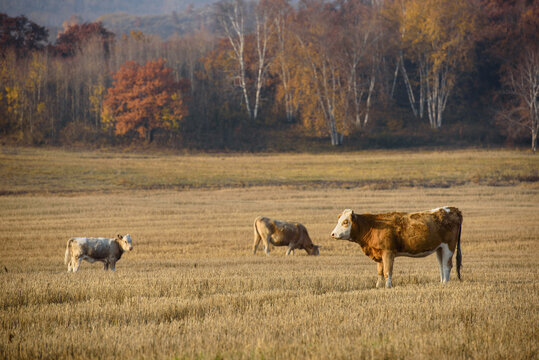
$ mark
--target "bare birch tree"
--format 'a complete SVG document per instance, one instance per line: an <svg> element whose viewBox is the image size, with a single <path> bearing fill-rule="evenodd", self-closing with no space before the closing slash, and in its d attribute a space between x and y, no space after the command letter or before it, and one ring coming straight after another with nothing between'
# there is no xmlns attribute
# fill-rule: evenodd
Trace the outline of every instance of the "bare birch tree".
<svg viewBox="0 0 539 360"><path fill-rule="evenodd" d="M261 92L266 80L269 63L269 52L268 52L272 26L267 8L263 6L256 6L252 3L246 3L241 0L232 0L217 3L217 16L218 22L233 50L234 58L237 64L237 72L236 77L242 92L247 114L251 120L256 120L259 116L261 101ZM254 79L249 79L249 68L251 64L247 63L247 51L254 51L256 55L256 63L254 71ZM250 44L247 37L252 34L254 37L254 49L246 48Z"/></svg>
<svg viewBox="0 0 539 360"><path fill-rule="evenodd" d="M342 42L338 48L342 54L343 67L347 69L347 91L352 107L351 116L353 125L358 128L365 127L368 123L377 76L376 64L381 58L376 43L379 39L378 35L380 30L377 26L377 9L372 5L365 5L355 1L344 1L341 5L341 11L339 24L341 27L340 32Z"/></svg>
<svg viewBox="0 0 539 360"><path fill-rule="evenodd" d="M294 100L294 88L291 79L291 52L293 52L293 41L294 37L291 32L291 19L293 19L294 10L290 5L288 0L265 0L261 3L268 8L271 14L270 17L273 24L273 30L274 34L272 43L273 45L274 61L272 62L274 67L274 73L278 74L280 81L277 85L279 94L278 97L283 103L285 111L286 121L291 124L296 118L298 110L298 102Z"/></svg>
<svg viewBox="0 0 539 360"><path fill-rule="evenodd" d="M509 128L517 132L522 129L530 132L531 136L531 148L535 154L537 147L537 137L539 130L539 49L526 48L520 62L508 69L503 81L505 88L505 93L510 97L506 109L497 112L497 119L505 124Z"/></svg>
<svg viewBox="0 0 539 360"><path fill-rule="evenodd" d="M249 99L246 78L245 49L246 38L245 13L245 3L241 0L233 0L226 2L220 2L216 4L217 8L217 19L220 26L231 45L234 53L234 56L238 66L237 75L245 103L246 110L250 119L253 115Z"/></svg>
<svg viewBox="0 0 539 360"><path fill-rule="evenodd" d="M342 64L338 27L335 22L336 16L334 9L326 7L322 1L303 1L305 7L301 9L295 30L296 38L300 45L297 61L305 63L305 72L300 67L296 75L299 79L295 81L303 87L301 97L301 106L308 114L303 123L309 124L320 132L328 132L333 146L341 145L346 130L345 117L345 105L347 98L346 85Z"/></svg>
<svg viewBox="0 0 539 360"><path fill-rule="evenodd" d="M273 25L270 18L270 13L268 9L260 4L255 9L255 35L256 43L257 65L255 84L255 104L253 110L253 120L257 119L260 106L261 90L266 80L268 69L271 62L268 50L270 38L272 35L272 29Z"/></svg>
<svg viewBox="0 0 539 360"><path fill-rule="evenodd" d="M432 128L441 128L443 115L447 102L456 82L457 74L470 63L470 56L474 43L472 35L477 24L475 10L470 2L463 0L405 0L400 3L401 9L401 31L403 46L410 59L416 63L419 75L419 108L417 112L415 103L417 97L413 95L412 87L404 67L404 58L399 59L404 78L409 99L414 115L423 117L423 107L426 106L429 123Z"/></svg>

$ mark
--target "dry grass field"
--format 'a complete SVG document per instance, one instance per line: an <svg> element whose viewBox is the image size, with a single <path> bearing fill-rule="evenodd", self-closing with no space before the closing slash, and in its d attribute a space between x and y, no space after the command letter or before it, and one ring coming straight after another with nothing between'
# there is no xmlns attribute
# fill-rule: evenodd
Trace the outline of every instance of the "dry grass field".
<svg viewBox="0 0 539 360"><path fill-rule="evenodd" d="M450 152L364 152L327 155L296 154L254 155L152 155L0 148L0 359L71 358L254 359L435 359L526 359L539 358L539 157L523 152L466 150ZM435 255L420 259L396 258L392 289L376 289L376 266L355 244L332 240L329 235L344 207L360 212L413 211L448 205L459 206L464 216L462 235L463 280L459 283L453 270L450 283L442 287ZM322 246L319 257L308 257L303 250L285 258L285 248L272 248L270 256L251 254L253 220L258 214L305 223L314 242ZM78 274L67 273L63 260L67 239L72 236L113 236L130 232L135 250L124 255L113 272L103 272L101 264L83 262Z"/></svg>

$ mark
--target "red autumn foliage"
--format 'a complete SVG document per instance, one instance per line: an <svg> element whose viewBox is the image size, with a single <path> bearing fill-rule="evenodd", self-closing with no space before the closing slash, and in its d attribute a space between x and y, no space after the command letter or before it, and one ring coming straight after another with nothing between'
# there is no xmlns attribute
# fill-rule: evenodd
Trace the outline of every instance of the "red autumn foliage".
<svg viewBox="0 0 539 360"><path fill-rule="evenodd" d="M530 1L526 0L482 0L481 2L485 25L480 29L480 34L489 45L490 49L490 53L502 60L504 68L519 59L524 49L537 47L539 43L539 1L535 0Z"/></svg>
<svg viewBox="0 0 539 360"><path fill-rule="evenodd" d="M13 48L19 57L27 56L29 51L38 50L43 49L46 43L48 35L48 30L44 27L36 24L28 19L24 16L11 17L4 13L0 13L0 54L4 54L8 49Z"/></svg>
<svg viewBox="0 0 539 360"><path fill-rule="evenodd" d="M189 82L184 79L179 82L175 81L171 69L165 66L165 60L161 58L155 61L151 61L142 66L132 61L126 62L114 76L114 86L109 89L103 104L105 109L111 113L115 120L115 133L121 135L133 130L148 142L152 141L153 132L157 129L164 129L177 130L180 122L189 112L183 101L183 94L189 89Z"/></svg>
<svg viewBox="0 0 539 360"><path fill-rule="evenodd" d="M55 49L56 53L64 57L70 57L75 55L78 50L79 52L83 44L93 39L103 43L104 50L107 54L108 52L110 44L114 38L114 34L106 29L101 22L93 22L95 23L73 24L68 26L65 31L59 34L56 42Z"/></svg>

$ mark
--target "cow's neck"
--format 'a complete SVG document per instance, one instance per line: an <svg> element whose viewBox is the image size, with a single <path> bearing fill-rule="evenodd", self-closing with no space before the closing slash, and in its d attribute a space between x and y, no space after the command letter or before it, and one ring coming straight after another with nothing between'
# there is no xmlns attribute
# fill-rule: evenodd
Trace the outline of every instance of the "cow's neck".
<svg viewBox="0 0 539 360"><path fill-rule="evenodd" d="M117 240L113 241L116 243L117 251L117 255L118 259L120 259L124 251L122 247L118 241Z"/></svg>
<svg viewBox="0 0 539 360"><path fill-rule="evenodd" d="M356 214L352 229L352 234L351 238L352 238L354 242L358 243L362 248L368 245L367 239L370 232L372 228L372 224L368 217L363 215Z"/></svg>

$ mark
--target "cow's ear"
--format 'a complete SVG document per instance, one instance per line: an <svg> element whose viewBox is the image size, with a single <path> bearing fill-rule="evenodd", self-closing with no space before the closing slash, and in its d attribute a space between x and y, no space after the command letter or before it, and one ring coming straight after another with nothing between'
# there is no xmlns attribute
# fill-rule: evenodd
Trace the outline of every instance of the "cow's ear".
<svg viewBox="0 0 539 360"><path fill-rule="evenodd" d="M119 233L117 236L118 239L122 239L123 238Z"/></svg>

